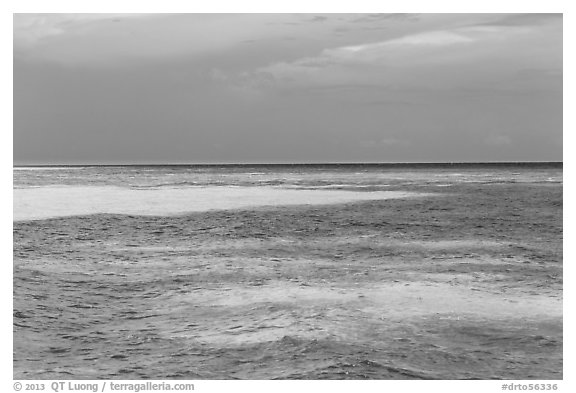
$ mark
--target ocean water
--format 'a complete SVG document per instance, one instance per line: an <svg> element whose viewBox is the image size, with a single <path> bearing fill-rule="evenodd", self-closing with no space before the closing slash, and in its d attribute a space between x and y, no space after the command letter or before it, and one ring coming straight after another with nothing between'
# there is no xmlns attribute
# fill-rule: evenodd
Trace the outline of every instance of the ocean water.
<svg viewBox="0 0 576 393"><path fill-rule="evenodd" d="M14 167L14 189L47 186L114 186L135 189L152 189L221 186L251 187L256 186L277 186L289 188L335 189L385 187L407 185L431 185L442 186L460 182L475 183L521 183L562 182L562 163L513 163L509 164L345 164L251 165L190 165L126 166Z"/></svg>
<svg viewBox="0 0 576 393"><path fill-rule="evenodd" d="M169 215L218 209L230 209L263 206L346 203L354 201L412 197L423 195L418 188L447 187L461 183L491 184L506 183L562 183L562 175L556 166L548 164L495 165L276 165L174 166L22 167L14 169L14 221L100 213L142 215Z"/></svg>
<svg viewBox="0 0 576 393"><path fill-rule="evenodd" d="M562 379L562 164L350 165L107 166L14 168L14 275L13 358L15 379L550 379Z"/></svg>

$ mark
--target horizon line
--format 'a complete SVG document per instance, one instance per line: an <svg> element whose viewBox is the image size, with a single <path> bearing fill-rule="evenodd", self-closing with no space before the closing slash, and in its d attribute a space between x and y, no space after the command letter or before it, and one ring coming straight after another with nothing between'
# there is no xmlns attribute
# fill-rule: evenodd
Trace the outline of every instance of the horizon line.
<svg viewBox="0 0 576 393"><path fill-rule="evenodd" d="M104 167L127 166L252 166L285 166L292 165L296 166L313 165L469 165L488 164L492 165L505 164L563 164L563 160L557 161L437 161L429 162L425 161L387 162L380 162L376 161L372 162L272 162L268 163L264 162L228 162L212 163L208 162L198 163L89 163L59 164L55 163L47 164L13 164L13 168L24 167Z"/></svg>

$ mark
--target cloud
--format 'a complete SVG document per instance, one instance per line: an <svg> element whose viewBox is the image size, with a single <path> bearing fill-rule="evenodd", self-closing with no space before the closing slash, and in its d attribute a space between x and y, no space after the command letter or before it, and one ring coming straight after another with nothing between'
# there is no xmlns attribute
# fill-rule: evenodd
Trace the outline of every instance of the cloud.
<svg viewBox="0 0 576 393"><path fill-rule="evenodd" d="M415 49L422 49L428 47L443 47L474 42L477 39L472 36L450 31L433 31L424 33L404 36L399 38L378 42L373 42L347 46L326 49L316 57L311 57L300 59L290 62L277 63L261 69L271 71L276 70L280 71L284 70L301 69L305 72L325 66L337 63L345 63L349 62L354 63L368 62L376 63L380 61L389 61Z"/></svg>
<svg viewBox="0 0 576 393"><path fill-rule="evenodd" d="M339 85L344 81L361 85L370 83L382 86L387 86L407 84L438 87L444 84L449 88L452 83L465 83L468 77L473 84L478 79L495 79L498 72L501 78L516 72L530 63L539 69L558 68L557 60L561 57L561 26L552 29L524 24L504 25L474 23L448 29L424 31L395 37L380 41L335 47L322 50L319 55L270 64L243 75L243 79L252 79L249 83L258 84L258 80L265 80L263 87L298 88L314 86ZM534 19L525 19L526 23Z"/></svg>
<svg viewBox="0 0 576 393"><path fill-rule="evenodd" d="M425 61L430 61L432 53L439 48L472 43L475 39L457 33L444 31L434 31L426 33L406 36L391 40L325 49L319 55L312 57L307 57L288 62L277 62L242 75L246 83L256 84L260 81L264 82L263 87L269 87L274 84L285 87L311 84L317 85L336 84L341 84L343 80L353 81L357 83L374 81L374 74L381 74L386 73L386 67L407 65L411 66L416 62L422 62L421 58L416 60L415 55L422 56L422 50L428 51L429 58ZM394 73L389 70L388 75Z"/></svg>
<svg viewBox="0 0 576 393"><path fill-rule="evenodd" d="M361 23L386 22L394 22L398 21L403 22L407 21L414 22L419 20L419 14L401 13L376 13L365 15L352 20L352 22L357 23Z"/></svg>
<svg viewBox="0 0 576 393"><path fill-rule="evenodd" d="M491 22L485 23L488 24L504 26L532 26L545 24L550 23L554 23L558 21L562 22L563 14L559 13L529 13L525 14L514 14L506 15L502 16Z"/></svg>
<svg viewBox="0 0 576 393"><path fill-rule="evenodd" d="M96 13L90 14L78 14L70 13L68 14L14 14L14 44L17 46L26 46L33 45L46 38L57 36L76 30L96 22L103 22L116 23L125 19L142 18L150 18L155 14L137 14L133 13L101 14Z"/></svg>
<svg viewBox="0 0 576 393"><path fill-rule="evenodd" d="M383 62L388 63L403 56L411 52L415 49L421 50L430 47L435 47L439 48L461 44L466 44L474 42L476 38L448 31L433 31L420 34L410 35L381 42L368 43L325 50L319 57L301 60L294 63L306 66L312 64L332 64L337 62L356 63L379 63Z"/></svg>
<svg viewBox="0 0 576 393"><path fill-rule="evenodd" d="M62 65L87 65L91 66L110 65L117 65L130 60L165 60L193 56L200 57L218 53L232 52L240 46L246 48L245 42L268 41L277 41L293 33L303 36L313 30L282 26L282 22L299 19L289 14L14 14L14 53L17 58L33 61L56 63ZM319 23L315 23L317 29L321 28Z"/></svg>
<svg viewBox="0 0 576 393"><path fill-rule="evenodd" d="M323 22L329 19L325 16L321 15L316 15L309 19L310 22Z"/></svg>

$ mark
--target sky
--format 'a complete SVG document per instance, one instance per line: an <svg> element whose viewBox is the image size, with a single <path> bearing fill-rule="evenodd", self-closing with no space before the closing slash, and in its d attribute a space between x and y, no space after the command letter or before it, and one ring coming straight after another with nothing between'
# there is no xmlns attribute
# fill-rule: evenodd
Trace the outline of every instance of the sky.
<svg viewBox="0 0 576 393"><path fill-rule="evenodd" d="M15 14L13 44L13 156L15 165L62 164L358 162L562 161L562 14Z"/></svg>

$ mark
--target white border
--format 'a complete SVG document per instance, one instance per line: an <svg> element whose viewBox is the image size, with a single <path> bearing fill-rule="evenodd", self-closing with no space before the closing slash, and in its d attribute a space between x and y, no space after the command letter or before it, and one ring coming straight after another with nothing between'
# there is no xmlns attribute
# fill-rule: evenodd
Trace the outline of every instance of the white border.
<svg viewBox="0 0 576 393"><path fill-rule="evenodd" d="M1 287L2 320L0 335L3 339L1 362L1 390L7 392L12 391L12 232L11 224L12 208L12 63L12 13L45 12L199 12L240 12L244 13L261 12L424 12L428 13L455 12L549 12L564 13L564 155L567 159L565 163L565 201L571 202L574 196L572 182L573 165L570 157L574 126L574 82L573 73L575 69L573 43L569 37L575 37L574 1L566 0L486 0L474 2L435 0L409 0L390 2L374 0L361 0L333 2L326 1L296 0L281 2L247 0L237 1L211 0L207 2L166 0L145 2L141 1L99 0L88 3L75 0L12 0L3 3L3 10L0 25L2 29L3 76L2 135L2 198L3 218L0 236L2 240ZM280 382L256 381L237 382L229 381L196 381L196 391L225 391L268 392L272 389L277 391L310 390L320 389L342 391L354 389L370 392L393 392L405 390L455 392L483 392L500 391L502 382L494 381L384 381L284 381ZM558 391L576 391L574 372L576 368L574 360L574 314L570 307L574 300L574 267L571 260L574 254L572 220L575 210L569 202L564 205L564 237L565 241L564 258L565 297L564 318L564 381L558 381L560 387Z"/></svg>

